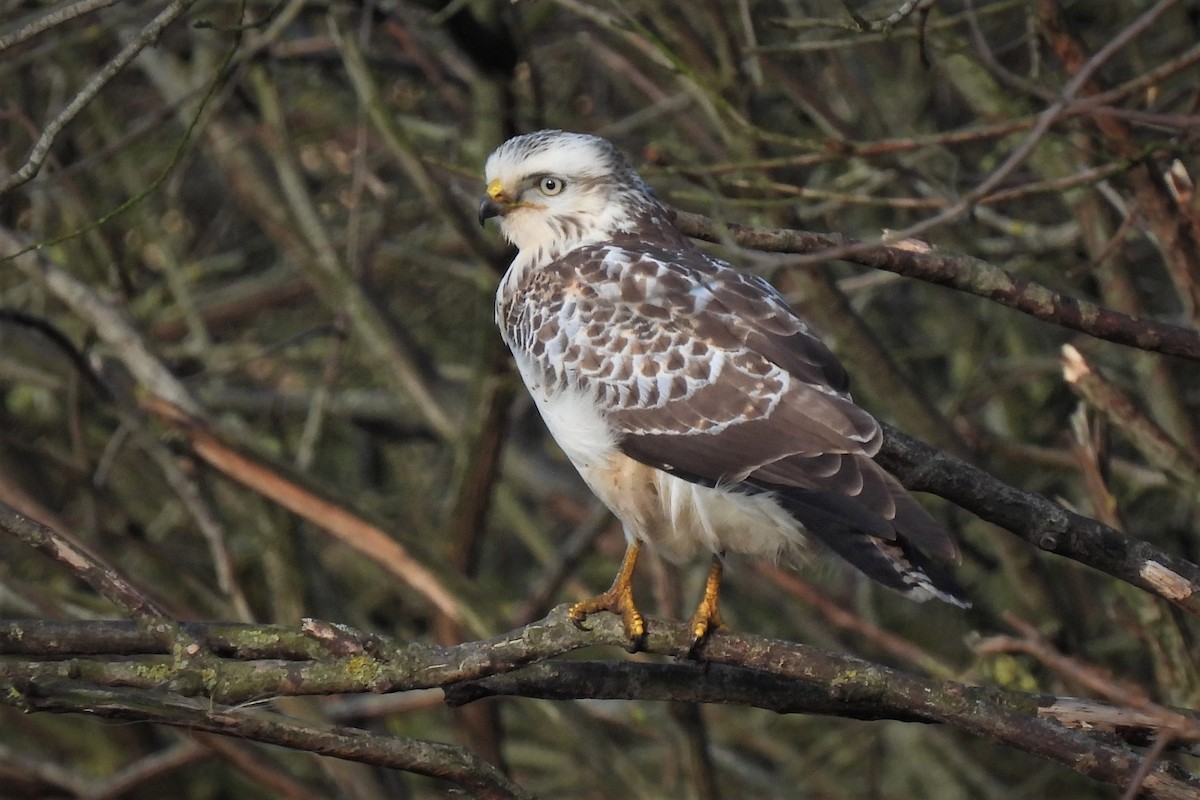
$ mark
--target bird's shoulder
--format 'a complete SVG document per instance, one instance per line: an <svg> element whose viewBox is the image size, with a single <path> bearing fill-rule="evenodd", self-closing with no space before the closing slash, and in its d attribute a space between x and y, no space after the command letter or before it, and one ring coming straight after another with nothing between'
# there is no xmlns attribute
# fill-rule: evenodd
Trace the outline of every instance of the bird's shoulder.
<svg viewBox="0 0 1200 800"><path fill-rule="evenodd" d="M543 352L538 340L566 336L585 348L625 349L629 341L678 347L689 341L698 347L759 358L782 369L805 382L822 385L840 394L848 390L848 378L839 361L774 287L760 276L745 272L697 248L675 244L664 246L633 235L627 235L577 248L541 267L524 273L497 312L510 344Z"/></svg>
<svg viewBox="0 0 1200 800"><path fill-rule="evenodd" d="M526 291L546 299L559 297L585 303L642 306L653 316L657 309L664 309L681 318L696 317L721 318L787 335L807 330L807 326L772 285L761 277L742 271L688 243L658 244L636 235L623 234L609 241L587 245L568 252L528 278Z"/></svg>

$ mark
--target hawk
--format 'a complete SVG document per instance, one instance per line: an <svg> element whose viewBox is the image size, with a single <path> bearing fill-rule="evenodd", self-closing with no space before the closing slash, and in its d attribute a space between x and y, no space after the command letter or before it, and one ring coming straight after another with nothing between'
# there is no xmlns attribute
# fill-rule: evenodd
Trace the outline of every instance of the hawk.
<svg viewBox="0 0 1200 800"><path fill-rule="evenodd" d="M713 554L702 600L689 622L694 647L720 622L718 601L724 552L779 558L801 548L805 531L871 578L917 601L933 598L966 607L962 591L924 552L957 562L955 543L898 482L872 460L883 440L879 423L850 399L847 374L831 352L770 284L702 251L674 225L673 216L610 141L591 135L547 129L509 139L491 154L485 165L486 193L479 206L480 223L497 216L504 236L519 250L496 291L496 321L546 425L586 483L623 524L628 548L610 590L572 606L570 616L579 625L597 610L618 613L635 649L646 630L634 601L630 581L643 543L677 562L702 551Z"/></svg>

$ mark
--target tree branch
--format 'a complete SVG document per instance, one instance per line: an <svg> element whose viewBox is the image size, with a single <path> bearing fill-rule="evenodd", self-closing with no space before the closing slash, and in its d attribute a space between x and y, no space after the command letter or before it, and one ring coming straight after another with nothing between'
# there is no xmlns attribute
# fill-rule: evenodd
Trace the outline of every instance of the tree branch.
<svg viewBox="0 0 1200 800"><path fill-rule="evenodd" d="M83 580L105 598L143 624L156 625L165 621L164 612L132 583L96 556L86 551L81 544L71 541L68 537L0 502L0 528L36 550L49 556L64 565L74 575Z"/></svg>
<svg viewBox="0 0 1200 800"><path fill-rule="evenodd" d="M807 254L818 254L825 250L847 250L845 260L948 287L997 302L1040 320L1120 344L1200 361L1200 334L1182 327L1145 319L1139 319L1087 301L1065 296L980 259L938 250L919 252L896 245L871 246L837 234L821 234L791 229L769 229L722 223L696 214L677 212L676 223L687 235L710 242L734 241L740 246L768 252Z"/></svg>
<svg viewBox="0 0 1200 800"><path fill-rule="evenodd" d="M1011 487L983 470L884 424L885 439L877 461L910 489L936 494L1042 549L1072 559L1173 602L1193 615L1200 616L1200 566L1162 551L1147 542L1132 537L1089 518L1074 513L1040 495Z"/></svg>
<svg viewBox="0 0 1200 800"><path fill-rule="evenodd" d="M128 651L167 650L133 626L110 623L53 623L50 631L38 630L46 623L9 621L0 632L0 656L28 655L33 642L59 640L51 661L0 661L2 700L29 711L88 712L124 719L140 719L253 739L450 779L500 793L486 796L525 796L454 747L377 736L349 728L318 729L279 717L226 705L257 697L446 687L450 702L462 703L497 694L548 697L601 697L748 704L785 713L820 713L866 719L891 719L941 723L1011 746L1115 786L1123 786L1144 765L1136 754L1067 729L1041 717L1042 709L1061 706L1059 699L919 677L861 659L799 644L718 630L704 645L699 664L559 662L547 660L584 647L626 645L619 619L606 613L592 617L592 630L582 632L568 619L565 605L542 620L492 639L445 647L414 643L401 645L340 629L335 653L320 645L315 653L296 630L272 626L182 624L182 630L225 656L202 663L169 661L162 656L131 660ZM1181 799L1200 791L1200 781L1172 765L1156 764L1144 777L1147 797ZM685 624L652 619L645 645L649 654L678 657L690 649L692 635ZM117 635L113 658L64 659L77 632L80 650L93 651L100 639L89 629L96 624ZM304 650L308 657L284 662L278 656Z"/></svg>
<svg viewBox="0 0 1200 800"><path fill-rule="evenodd" d="M403 737L378 735L360 729L295 722L273 713L215 705L208 701L168 695L153 691L123 688L105 689L63 681L25 685L19 704L28 712L83 713L107 719L148 721L196 731L224 734L362 763L407 771L449 781L486 800L533 800L533 796L490 765L461 747Z"/></svg>
<svg viewBox="0 0 1200 800"><path fill-rule="evenodd" d="M176 0L164 9L131 40L81 88L62 110L46 125L31 150L24 164L0 182L0 194L4 194L30 180L37 175L45 161L57 136L101 91L121 71L145 48L158 39L164 30L190 7L192 0Z"/></svg>

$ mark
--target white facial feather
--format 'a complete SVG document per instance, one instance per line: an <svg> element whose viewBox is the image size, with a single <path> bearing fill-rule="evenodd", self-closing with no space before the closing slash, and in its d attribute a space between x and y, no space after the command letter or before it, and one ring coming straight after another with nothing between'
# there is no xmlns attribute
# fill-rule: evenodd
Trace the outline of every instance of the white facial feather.
<svg viewBox="0 0 1200 800"><path fill-rule="evenodd" d="M485 166L485 178L489 186L498 181L510 203L500 220L501 232L520 252L512 270L517 276L528 268L542 265L577 247L607 240L617 231L628 229L639 206L654 202L621 154L606 140L590 135L557 131L541 131L509 140L490 155ZM562 191L551 195L540 190L539 182L542 177L552 177L562 182Z"/></svg>

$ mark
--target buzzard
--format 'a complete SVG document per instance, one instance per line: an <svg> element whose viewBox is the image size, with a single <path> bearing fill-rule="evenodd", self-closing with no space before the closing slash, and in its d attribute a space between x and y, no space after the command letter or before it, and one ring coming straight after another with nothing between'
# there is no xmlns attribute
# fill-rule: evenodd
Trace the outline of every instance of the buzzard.
<svg viewBox="0 0 1200 800"><path fill-rule="evenodd" d="M848 393L848 376L835 357L770 284L702 251L673 224L673 216L610 141L591 135L547 129L509 139L486 160L486 193L479 206L479 222L498 216L503 235L519 249L496 293L496 321L547 427L584 480L623 524L628 547L612 588L571 608L570 617L581 626L588 615L604 609L619 614L635 648L646 630L633 598L630 580L643 543L676 561L704 551L713 555L703 597L690 622L694 647L720 622L718 603L723 554L726 550L777 559L801 547L805 531L873 579L916 600L938 599L966 607L962 591L925 553L957 561L954 542L893 477L871 460L881 445L881 427Z"/></svg>

